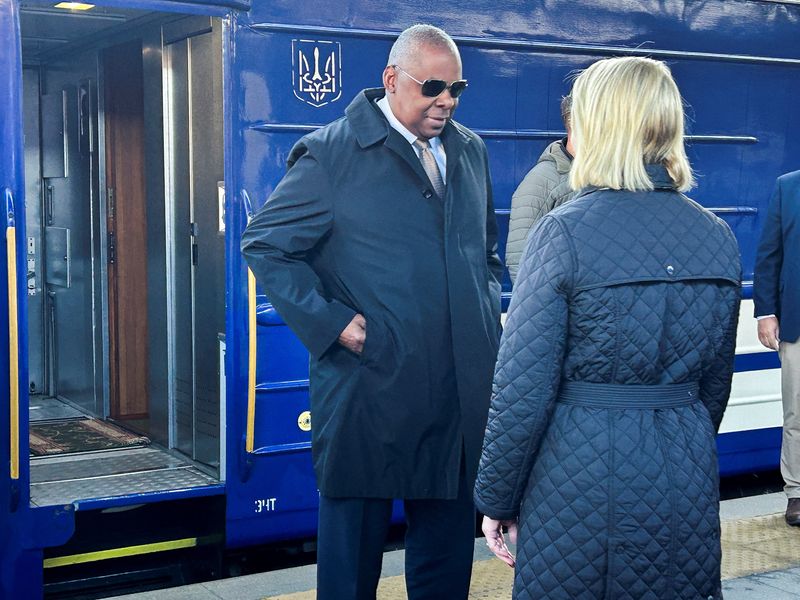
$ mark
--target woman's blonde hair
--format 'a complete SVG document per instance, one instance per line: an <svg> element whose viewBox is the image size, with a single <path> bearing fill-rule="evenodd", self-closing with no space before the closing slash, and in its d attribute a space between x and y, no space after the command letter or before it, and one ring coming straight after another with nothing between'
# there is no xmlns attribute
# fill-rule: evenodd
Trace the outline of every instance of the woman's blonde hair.
<svg viewBox="0 0 800 600"><path fill-rule="evenodd" d="M572 90L572 120L571 139L576 151L570 174L570 184L575 190L588 186L632 190L653 190L653 184L645 169L646 164L663 164L678 191L688 191L694 184L693 175L684 148L684 114L682 98L667 66L660 61L638 57L604 59L594 63L577 77Z"/></svg>

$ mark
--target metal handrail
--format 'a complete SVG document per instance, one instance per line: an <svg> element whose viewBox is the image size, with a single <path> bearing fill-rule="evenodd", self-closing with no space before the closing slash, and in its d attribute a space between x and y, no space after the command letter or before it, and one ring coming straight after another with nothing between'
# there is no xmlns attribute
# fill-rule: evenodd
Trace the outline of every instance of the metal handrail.
<svg viewBox="0 0 800 600"><path fill-rule="evenodd" d="M10 476L12 480L18 480L20 459L19 444L19 367L18 332L17 274L16 234L13 197L10 190L5 188L5 200L7 227L6 232L8 301L9 365L10 440Z"/></svg>
<svg viewBox="0 0 800 600"><path fill-rule="evenodd" d="M254 453L255 412L256 392L257 339L257 320L256 311L257 307L256 296L256 281L253 273L249 267L247 271L248 291L248 382L245 448L247 453ZM251 201L245 189L241 191L248 224L251 220L254 214Z"/></svg>
<svg viewBox="0 0 800 600"><path fill-rule="evenodd" d="M251 454L254 449L255 409L256 385L257 322L256 315L256 283L255 276L248 267L248 354L249 358L248 365L248 390L247 413L246 444L246 451Z"/></svg>

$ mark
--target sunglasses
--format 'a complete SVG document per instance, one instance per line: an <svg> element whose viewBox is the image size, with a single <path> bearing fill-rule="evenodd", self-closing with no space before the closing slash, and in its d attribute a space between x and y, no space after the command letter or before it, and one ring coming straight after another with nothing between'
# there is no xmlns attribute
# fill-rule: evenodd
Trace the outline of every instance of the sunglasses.
<svg viewBox="0 0 800 600"><path fill-rule="evenodd" d="M420 81L414 77L397 65L392 65L393 68L399 71L417 83L421 85L421 92L423 96L434 98L437 97L445 91L449 89L452 98L457 99L468 86L468 81L463 79L454 81L449 84L446 81L438 79L428 79L424 81Z"/></svg>

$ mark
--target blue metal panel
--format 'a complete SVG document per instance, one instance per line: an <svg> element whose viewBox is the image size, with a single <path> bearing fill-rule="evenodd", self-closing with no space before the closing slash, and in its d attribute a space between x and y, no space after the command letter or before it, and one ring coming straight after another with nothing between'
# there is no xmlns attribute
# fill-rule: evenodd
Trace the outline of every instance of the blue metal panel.
<svg viewBox="0 0 800 600"><path fill-rule="evenodd" d="M720 475L725 476L775 469L779 463L782 432L782 427L770 428L721 434L717 438Z"/></svg>
<svg viewBox="0 0 800 600"><path fill-rule="evenodd" d="M800 58L800 49L796 38L797 8L781 4L753 1L740 2L677 0L656 5L646 0L607 0L601 3L590 0L576 0L554 4L540 0L524 2L498 2L491 0L474 0L468 4L451 1L432 3L422 0L407 0L401 3L381 3L346 0L331 2L320 0L298 3L288 0L254 3L251 13L252 23L301 24L307 29L318 27L336 27L350 29L358 36L358 30L398 31L421 20L437 25L457 37L497 38L543 44L568 44L573 46L638 47L721 54Z"/></svg>
<svg viewBox="0 0 800 600"><path fill-rule="evenodd" d="M257 369L257 382L294 382L300 380L307 380L308 374L308 354L305 348L289 329L281 320L281 323L258 327L258 347L260 351ZM272 313L278 318L276 312L272 308ZM259 324L263 323L259 319Z"/></svg>
<svg viewBox="0 0 800 600"><path fill-rule="evenodd" d="M734 368L735 372L744 372L771 369L776 369L780 368L780 360L777 352L771 351L767 351L749 354L741 354L736 356Z"/></svg>
<svg viewBox="0 0 800 600"><path fill-rule="evenodd" d="M308 410L308 380L300 381L262 384L257 390L256 399L257 406L256 415L256 429L255 446L262 453L280 452L284 446L306 449L310 448L311 433L303 429L297 424L302 413Z"/></svg>
<svg viewBox="0 0 800 600"><path fill-rule="evenodd" d="M22 117L20 101L21 85L21 72L17 6L4 1L0 6L0 39L8 40L0 56L0 158L0 188L3 215L1 220L3 236L0 265L0 321L6 334L0 344L0 387L4 401L0 413L0 425L4 439L8 440L8 433L12 426L9 415L9 346L8 342L9 320L7 281L6 225L16 224L19 229L17 234L18 250L17 271L23 273L19 243L24 236L24 219L15 218L15 205L22 207L24 202L22 133L18 126ZM0 480L4 497L0 500L0 509L15 511L28 503L28 463L26 454L20 451L21 471L17 481L11 483L7 466L11 460L8 442L0 445ZM20 440L27 436L27 415L20 415L19 428ZM17 293L17 299L20 310L18 321L24 323L24 297ZM25 386L19 391L20 414L27 405ZM20 355L24 349L24 328L20 328ZM27 381L25 366L23 362L19 381Z"/></svg>
<svg viewBox="0 0 800 600"><path fill-rule="evenodd" d="M83 511L138 505L142 504L177 500L181 499L220 495L225 494L225 485L221 483L213 485L170 490L163 490L156 492L151 492L101 498L84 499L74 503L75 510Z"/></svg>

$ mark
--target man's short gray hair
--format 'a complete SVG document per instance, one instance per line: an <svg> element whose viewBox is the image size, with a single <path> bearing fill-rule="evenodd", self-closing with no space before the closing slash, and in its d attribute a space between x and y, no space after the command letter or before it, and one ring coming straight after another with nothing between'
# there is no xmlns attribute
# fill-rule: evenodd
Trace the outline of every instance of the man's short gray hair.
<svg viewBox="0 0 800 600"><path fill-rule="evenodd" d="M562 98L560 106L562 120L567 129L571 128L572 99L571 94L568 94Z"/></svg>
<svg viewBox="0 0 800 600"><path fill-rule="evenodd" d="M455 43L447 33L438 27L426 24L416 24L402 31L391 48L388 60L388 65L408 66L415 58L421 48L425 46L449 50L460 59L459 53Z"/></svg>

